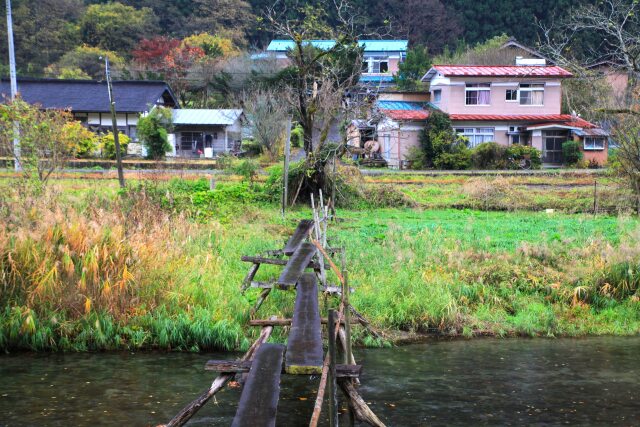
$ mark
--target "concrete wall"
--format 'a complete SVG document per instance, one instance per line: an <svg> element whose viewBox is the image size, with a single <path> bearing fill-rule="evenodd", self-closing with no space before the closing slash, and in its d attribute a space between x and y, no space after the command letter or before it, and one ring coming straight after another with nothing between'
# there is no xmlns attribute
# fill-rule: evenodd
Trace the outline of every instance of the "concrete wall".
<svg viewBox="0 0 640 427"><path fill-rule="evenodd" d="M529 79L485 78L437 78L433 79L430 87L431 93L431 99L433 99L433 90L441 89L441 101L435 104L444 111L451 114L485 114L510 115L517 114L521 115L532 114L561 114L561 87L560 80ZM540 106L526 105L520 105L518 101L506 101L506 89L517 89L520 83L545 83L544 94L544 105ZM491 83L491 97L489 105L465 105L465 83Z"/></svg>
<svg viewBox="0 0 640 427"><path fill-rule="evenodd" d="M582 149L584 157L583 157L586 162L588 162L592 160L596 161L599 165L604 166L608 161L608 143L605 143L605 150L584 150L584 146L582 144Z"/></svg>
<svg viewBox="0 0 640 427"><path fill-rule="evenodd" d="M378 141L381 147L382 157L388 162L388 166L392 168L400 168L408 153L410 148L416 146L420 147L419 136L420 132L424 126L424 122L398 122L388 119L384 119L379 125L377 130L378 136Z"/></svg>
<svg viewBox="0 0 640 427"><path fill-rule="evenodd" d="M378 96L378 100L385 101L396 101L419 102L429 102L430 98L430 92L413 92L409 93L399 92L379 92Z"/></svg>

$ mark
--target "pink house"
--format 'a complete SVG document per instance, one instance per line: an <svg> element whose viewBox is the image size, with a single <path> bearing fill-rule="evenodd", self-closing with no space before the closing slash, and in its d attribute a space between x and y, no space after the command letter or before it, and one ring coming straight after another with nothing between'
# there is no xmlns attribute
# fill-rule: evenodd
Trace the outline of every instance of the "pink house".
<svg viewBox="0 0 640 427"><path fill-rule="evenodd" d="M421 80L430 84L431 103L437 108L449 114L456 132L468 138L472 147L484 142L493 141L503 145L518 144L531 145L542 152L543 162L550 164L562 164L562 143L568 140L580 140L585 160L593 160L603 165L607 160L607 133L595 125L575 116L561 113L562 81L573 76L570 72L558 66L530 65L490 66L460 65L434 65Z"/></svg>

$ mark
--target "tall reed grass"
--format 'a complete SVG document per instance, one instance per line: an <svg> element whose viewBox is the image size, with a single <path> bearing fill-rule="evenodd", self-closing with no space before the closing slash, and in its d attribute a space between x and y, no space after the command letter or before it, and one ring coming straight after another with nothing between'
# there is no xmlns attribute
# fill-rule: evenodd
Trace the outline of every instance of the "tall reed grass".
<svg viewBox="0 0 640 427"><path fill-rule="evenodd" d="M241 183L224 183L211 192L206 182L148 183L120 192L94 187L89 191L56 191L52 189L36 196L10 191L0 202L0 209L6 219L0 226L0 349L89 350L155 348L194 351L209 349L243 349L257 332L246 327L247 315L257 296L255 288L243 296L237 291L247 269L239 256L281 247L298 220L310 214L304 207L291 210L286 221L281 220L278 207L261 200L259 188L253 190ZM420 332L434 331L463 333L478 330L507 335L573 335L600 333L631 334L640 332L640 229L637 219L532 213L460 211L429 211L409 209L339 210L341 221L330 226L330 244L346 246L354 305L380 328ZM273 292L260 312L291 317L294 296L284 292ZM276 276L279 268L263 266L256 280L267 280ZM284 332L279 330L272 339L284 340Z"/></svg>

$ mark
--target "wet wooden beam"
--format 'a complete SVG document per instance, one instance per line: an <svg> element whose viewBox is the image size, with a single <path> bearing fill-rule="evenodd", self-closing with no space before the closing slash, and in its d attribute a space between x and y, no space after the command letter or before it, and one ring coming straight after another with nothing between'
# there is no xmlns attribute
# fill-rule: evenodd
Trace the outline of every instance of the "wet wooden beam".
<svg viewBox="0 0 640 427"><path fill-rule="evenodd" d="M250 256L242 256L241 261L250 263L286 266L289 260L285 259L273 258L260 257ZM318 263L314 262L309 262L308 268L318 269L319 267Z"/></svg>
<svg viewBox="0 0 640 427"><path fill-rule="evenodd" d="M349 409L355 414L356 419L369 425L375 427L385 427L385 425L375 414L369 407L364 400L359 394L351 379L341 379L338 383L348 400Z"/></svg>
<svg viewBox="0 0 640 427"><path fill-rule="evenodd" d="M235 376L235 373L220 373L214 380L208 389L185 407L164 426L167 427L180 427L187 423L195 413L196 413L219 391ZM273 329L271 326L267 326L262 329L260 336L250 347L240 361L248 361L252 360L259 347L267 341Z"/></svg>
<svg viewBox="0 0 640 427"><path fill-rule="evenodd" d="M223 373L245 373L250 371L252 365L252 361L224 360L209 360L205 365L205 370ZM339 378L358 378L362 370L362 365L354 365L336 364L336 376ZM286 373L283 368L282 374Z"/></svg>
<svg viewBox="0 0 640 427"><path fill-rule="evenodd" d="M319 312L317 281L315 274L311 273L304 273L298 282L293 317L288 339L285 361L285 369L287 373L298 374L309 374L320 373L322 369L323 357L321 322Z"/></svg>
<svg viewBox="0 0 640 427"><path fill-rule="evenodd" d="M311 261L316 252L314 245L305 242L301 244L297 251L289 259L277 282L278 285L291 286L295 285L298 281Z"/></svg>
<svg viewBox="0 0 640 427"><path fill-rule="evenodd" d="M277 408L280 390L280 379L282 368L282 362L285 346L277 344L263 344L258 350L242 392L235 417L232 423L232 427L275 427Z"/></svg>
<svg viewBox="0 0 640 427"><path fill-rule="evenodd" d="M309 232L312 228L314 224L312 220L301 220L293 234L287 243L283 251L285 255L290 256L296 251L307 237Z"/></svg>
<svg viewBox="0 0 640 427"><path fill-rule="evenodd" d="M290 326L292 322L292 319L277 319L273 320L269 319L255 319L249 321L249 326L258 326L262 327L267 326ZM361 321L358 319L351 319L351 324L361 324ZM321 318L321 324L327 324L328 322L327 318ZM343 326L346 322L342 319L341 323Z"/></svg>
<svg viewBox="0 0 640 427"><path fill-rule="evenodd" d="M244 280L243 281L241 288L241 292L245 292L246 290L251 284L260 266L260 263L254 263L251 267Z"/></svg>
<svg viewBox="0 0 640 427"><path fill-rule="evenodd" d="M280 284L272 282L256 281L252 281L250 285L253 288L260 288L264 289L269 288L277 288L283 290L288 290L295 287L294 285L286 284ZM333 295L342 295L342 290L337 286L328 286L325 288L321 288L321 292ZM351 292L354 292L353 288L351 288Z"/></svg>

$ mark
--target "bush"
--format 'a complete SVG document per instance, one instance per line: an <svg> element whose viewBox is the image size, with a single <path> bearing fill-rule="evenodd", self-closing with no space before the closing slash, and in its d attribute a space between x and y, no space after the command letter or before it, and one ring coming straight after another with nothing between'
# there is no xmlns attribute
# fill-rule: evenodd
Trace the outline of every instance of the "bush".
<svg viewBox="0 0 640 427"><path fill-rule="evenodd" d="M512 168L518 168L517 163L521 160L527 158L531 161L531 165L532 169L540 169L542 164L541 155L540 151L533 147L523 145L515 144L507 148L506 153L507 158L515 160L507 165Z"/></svg>
<svg viewBox="0 0 640 427"><path fill-rule="evenodd" d="M427 168L426 158L425 154L421 148L416 146L411 146L413 147L409 147L408 152L405 156L405 160L409 163L409 169L416 170L421 170Z"/></svg>
<svg viewBox="0 0 640 427"><path fill-rule="evenodd" d="M507 147L506 147L495 142L488 142L480 144L473 149L471 155L471 161L474 168L483 169L504 169L507 164Z"/></svg>
<svg viewBox="0 0 640 427"><path fill-rule="evenodd" d="M437 169L448 170L463 170L468 169L471 165L471 151L465 148L455 152L449 153L443 153L435 159L434 165Z"/></svg>
<svg viewBox="0 0 640 427"><path fill-rule="evenodd" d="M562 144L563 157L565 165L575 165L582 159L583 155L580 149L580 143L577 141L567 141Z"/></svg>
<svg viewBox="0 0 640 427"><path fill-rule="evenodd" d="M302 127L298 123L291 131L291 135L290 140L291 146L294 147L298 148L303 146L304 132Z"/></svg>
<svg viewBox="0 0 640 427"><path fill-rule="evenodd" d="M80 122L74 121L70 121L63 126L62 131L62 140L68 145L70 150L76 157L83 158L92 157L98 146L99 141L99 137L85 127Z"/></svg>
<svg viewBox="0 0 640 427"><path fill-rule="evenodd" d="M420 132L419 139L425 156L426 166L434 166L435 160L442 152L446 151L447 147L453 142L454 138L452 128L452 124L449 115L438 110L431 112L425 124L424 129Z"/></svg>
<svg viewBox="0 0 640 427"><path fill-rule="evenodd" d="M112 132L100 136L100 144L102 153L102 157L110 159L116 159L115 144L114 137ZM131 139L126 135L122 133L119 133L119 141L121 148L121 156L124 157L127 152L127 147Z"/></svg>
<svg viewBox="0 0 640 427"><path fill-rule="evenodd" d="M588 161L587 168L592 169L600 169L601 167L600 163L595 159L591 159Z"/></svg>
<svg viewBox="0 0 640 427"><path fill-rule="evenodd" d="M249 182L252 186L259 167L258 163L254 160L250 159L244 159L234 166L234 172L243 177L243 180Z"/></svg>
<svg viewBox="0 0 640 427"><path fill-rule="evenodd" d="M258 156L261 154L261 147L256 141L252 140L243 140L241 146L242 150L246 152L246 154L253 157Z"/></svg>
<svg viewBox="0 0 640 427"><path fill-rule="evenodd" d="M172 148L168 141L168 132L172 126L172 116L171 109L160 107L155 107L147 115L139 118L137 126L137 132L141 141L147 149L147 158L156 160L163 159Z"/></svg>

